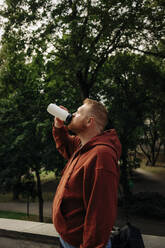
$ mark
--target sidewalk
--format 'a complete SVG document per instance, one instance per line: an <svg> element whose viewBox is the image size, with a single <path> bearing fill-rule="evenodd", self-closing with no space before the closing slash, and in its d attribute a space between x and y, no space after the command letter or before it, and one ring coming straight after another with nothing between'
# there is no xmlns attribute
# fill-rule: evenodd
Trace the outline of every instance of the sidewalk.
<svg viewBox="0 0 165 248"><path fill-rule="evenodd" d="M45 248L59 247L58 242L58 238L59 236L54 227L53 224L38 223L36 222L15 220L3 219L4 218L0 219L0 241L1 247L8 248L10 247L15 248L21 248L26 247L30 248L31 247L36 248L40 247ZM152 235L144 235L145 234L142 235L145 246L145 248L164 248L165 246L165 237L161 237Z"/></svg>
<svg viewBox="0 0 165 248"><path fill-rule="evenodd" d="M144 169L139 168L134 171L134 184L133 193L140 192L157 192L165 196L165 179L164 181L165 175L157 175L150 172L144 170Z"/></svg>

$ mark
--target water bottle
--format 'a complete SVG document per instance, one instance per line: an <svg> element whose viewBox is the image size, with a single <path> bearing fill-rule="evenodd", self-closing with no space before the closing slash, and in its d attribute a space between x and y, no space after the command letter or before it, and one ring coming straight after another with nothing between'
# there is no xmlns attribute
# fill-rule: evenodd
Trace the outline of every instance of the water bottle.
<svg viewBox="0 0 165 248"><path fill-rule="evenodd" d="M56 105L57 104L50 103L47 108L47 111L52 115L56 117L65 122L66 126L67 125L71 122L72 118L72 114L71 114L67 111Z"/></svg>

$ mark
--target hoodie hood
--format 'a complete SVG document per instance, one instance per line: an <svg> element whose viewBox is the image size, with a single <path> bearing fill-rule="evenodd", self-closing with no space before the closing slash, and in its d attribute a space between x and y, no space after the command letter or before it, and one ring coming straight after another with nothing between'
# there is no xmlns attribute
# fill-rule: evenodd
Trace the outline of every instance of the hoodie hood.
<svg viewBox="0 0 165 248"><path fill-rule="evenodd" d="M117 154L117 158L119 159L121 155L121 144L119 140L118 136L115 129L111 129L101 133L101 134L94 137L80 149L82 150L80 151L84 152L98 145L103 145L108 146L113 149L116 153Z"/></svg>

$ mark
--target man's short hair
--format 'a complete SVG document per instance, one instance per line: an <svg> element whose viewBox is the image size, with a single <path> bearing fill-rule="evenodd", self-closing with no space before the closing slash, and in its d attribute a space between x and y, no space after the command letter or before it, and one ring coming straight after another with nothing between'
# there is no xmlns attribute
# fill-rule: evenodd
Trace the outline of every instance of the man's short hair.
<svg viewBox="0 0 165 248"><path fill-rule="evenodd" d="M108 113L105 106L102 103L92 99L87 98L82 102L85 104L87 104L91 106L91 111L92 115L94 115L96 122L100 129L100 131L103 131L104 130L106 125L107 125L108 119Z"/></svg>

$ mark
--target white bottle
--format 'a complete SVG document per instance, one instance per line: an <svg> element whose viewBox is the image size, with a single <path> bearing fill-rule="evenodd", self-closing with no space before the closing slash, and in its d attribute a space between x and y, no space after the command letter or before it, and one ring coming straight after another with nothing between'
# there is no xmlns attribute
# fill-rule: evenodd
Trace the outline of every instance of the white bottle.
<svg viewBox="0 0 165 248"><path fill-rule="evenodd" d="M72 114L71 114L67 111L56 105L57 104L50 103L47 108L47 111L52 115L56 117L65 122L66 126L67 125L71 122L72 116Z"/></svg>

